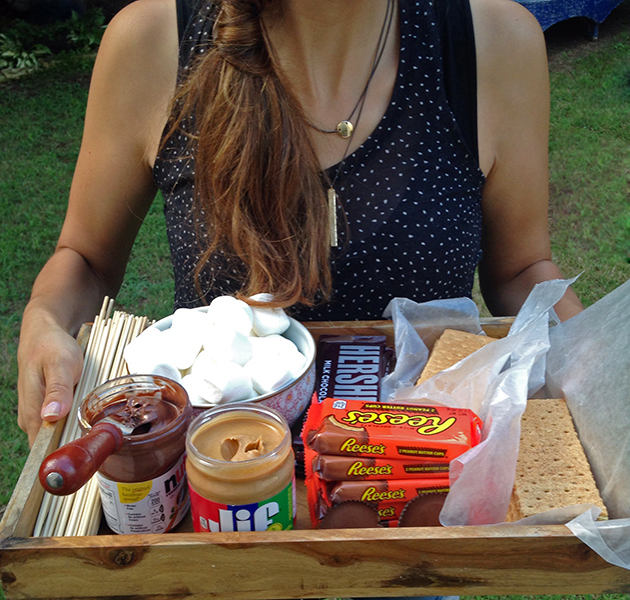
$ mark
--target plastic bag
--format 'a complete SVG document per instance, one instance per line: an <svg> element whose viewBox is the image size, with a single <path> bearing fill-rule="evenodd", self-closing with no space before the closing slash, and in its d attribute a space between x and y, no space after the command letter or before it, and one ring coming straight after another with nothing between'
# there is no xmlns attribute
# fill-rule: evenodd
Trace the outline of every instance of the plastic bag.
<svg viewBox="0 0 630 600"><path fill-rule="evenodd" d="M451 463L451 489L441 515L443 525L500 524L505 518L513 485L520 432L520 419L528 398L542 388L540 396L565 397L606 504L615 521L595 522L600 509L589 505L565 507L522 520L521 524L566 523L573 533L612 564L630 569L630 495L630 281L569 321L551 328L557 321L553 307L574 280L556 280L537 285L519 312L508 337L487 346L418 387L412 387L426 361L432 342L447 327L474 332L480 332L478 315L467 301L448 300L432 302L430 307L399 299L392 300L384 315L394 319L398 363L385 388L390 400L415 402L420 401L471 408L484 420L483 442ZM416 332L414 326L431 316L433 327Z"/></svg>
<svg viewBox="0 0 630 600"><path fill-rule="evenodd" d="M413 325L426 317L426 307L407 300L394 299L384 314L393 316L398 362L392 376L410 387L395 387L390 399L397 402L426 402L472 409L484 422L481 443L451 463L450 483L451 489L441 514L441 522L445 525L471 525L497 523L505 520L513 487L520 434L520 418L525 408L530 390L543 386L544 358L549 346L549 317L553 306L562 296L571 282L553 281L536 287L521 310L507 337L488 345L419 386L412 386L427 359L412 369L413 360L428 351L420 334L416 334ZM445 300L431 303L432 316L441 328L436 337L446 327L462 329L459 324L464 323L468 331L481 332L478 313L472 312L469 305L458 300ZM413 353L412 361L405 353L410 347ZM433 327L430 332L432 336L437 333ZM489 493L494 501L487 502Z"/></svg>
<svg viewBox="0 0 630 600"><path fill-rule="evenodd" d="M630 569L630 280L581 313L550 330L550 349L547 356L546 389L548 395L565 398L603 499L612 520L607 522L596 522L597 513L590 510L567 524L574 534L611 563Z"/></svg>

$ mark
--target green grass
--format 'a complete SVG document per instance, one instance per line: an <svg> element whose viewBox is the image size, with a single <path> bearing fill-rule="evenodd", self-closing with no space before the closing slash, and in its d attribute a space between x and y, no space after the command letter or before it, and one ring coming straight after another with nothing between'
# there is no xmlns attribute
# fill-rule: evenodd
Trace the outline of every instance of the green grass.
<svg viewBox="0 0 630 600"><path fill-rule="evenodd" d="M551 183L550 225L554 258L568 277L584 272L574 288L588 306L630 278L630 4L627 0L600 29L600 41L591 44L577 27L554 30L548 33L552 94L552 115L550 149ZM0 328L0 513L7 503L28 452L27 439L17 427L16 353L21 315L37 273L52 252L61 227L72 173L79 147L91 62L76 60L0 86ZM118 298L118 306L133 313L159 318L171 312L173 287L161 202L158 198L147 217L134 250L123 287ZM543 596L547 600L628 600L628 594L593 596ZM511 596L515 599L530 600L536 596ZM508 597L488 596L486 600Z"/></svg>
<svg viewBox="0 0 630 600"><path fill-rule="evenodd" d="M584 271L584 275L574 287L586 304L590 304L612 289L627 280L630 274L630 32L627 27L630 21L627 17L625 28L615 35L597 42L605 51L573 53L565 50L552 58L551 84L552 88L550 151L551 179L551 225L554 257L570 276Z"/></svg>
<svg viewBox="0 0 630 600"><path fill-rule="evenodd" d="M2 232L0 239L0 386L0 508L6 505L29 450L26 438L17 427L17 375L16 354L21 316L37 274L54 249L64 217L68 191L81 139L82 127L92 62L75 59L31 76L0 86L0 225ZM161 202L158 198L146 219L133 252L125 282L118 298L118 306L125 310L159 319L172 311L173 284Z"/></svg>

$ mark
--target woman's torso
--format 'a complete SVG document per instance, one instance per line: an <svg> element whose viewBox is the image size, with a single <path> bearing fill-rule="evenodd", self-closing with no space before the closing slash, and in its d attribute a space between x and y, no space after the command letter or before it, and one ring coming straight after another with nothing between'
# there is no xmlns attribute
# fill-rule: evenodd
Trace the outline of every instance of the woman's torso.
<svg viewBox="0 0 630 600"><path fill-rule="evenodd" d="M302 319L378 319L391 298L406 297L418 301L470 295L475 268L481 256L481 190L484 180L474 153L467 146L447 101L442 70L442 50L431 2L400 2L400 48L398 72L390 102L379 124L366 141L340 164L328 169L328 177L333 180L347 218L349 237L341 236L341 247L332 251L334 297L323 307L299 310L295 315ZM200 305L217 295L235 293L238 289L242 265L219 254L211 260L199 279L205 297L199 298L193 275L197 258L203 250L203 237L192 215L194 161L186 155L186 137L176 133L155 160L154 177L164 196L167 225L175 276L175 302L177 307ZM195 53L205 51L211 35L211 20L196 13L185 31L180 57L180 70L185 71Z"/></svg>

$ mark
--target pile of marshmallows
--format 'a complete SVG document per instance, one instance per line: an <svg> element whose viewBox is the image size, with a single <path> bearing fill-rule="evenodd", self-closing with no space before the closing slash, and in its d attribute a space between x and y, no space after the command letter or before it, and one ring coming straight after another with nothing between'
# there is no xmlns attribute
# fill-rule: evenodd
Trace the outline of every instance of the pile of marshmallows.
<svg viewBox="0 0 630 600"><path fill-rule="evenodd" d="M188 393L191 403L196 406L212 405L251 399L277 390L298 377L306 368L306 358L289 339L282 336L291 323L282 309L252 307L243 301L230 296L219 296L212 301L206 312L192 309L179 309L173 314L171 328L161 331L154 326L147 329L125 347L124 356L130 374L152 374L164 376L181 383ZM270 295L259 294L251 298L260 302L269 302Z"/></svg>

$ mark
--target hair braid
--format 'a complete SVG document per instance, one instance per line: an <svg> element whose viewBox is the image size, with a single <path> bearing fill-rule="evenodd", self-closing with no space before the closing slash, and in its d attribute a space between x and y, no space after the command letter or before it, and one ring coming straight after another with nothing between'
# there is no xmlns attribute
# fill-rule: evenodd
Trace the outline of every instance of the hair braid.
<svg viewBox="0 0 630 600"><path fill-rule="evenodd" d="M319 299L328 297L331 287L326 201L318 161L310 141L302 108L274 63L261 21L261 13L267 1L221 0L214 28L212 47L196 65L175 99L176 117L170 134L186 119L193 117L197 133L190 139L196 156L195 193L194 207L197 215L202 215L210 238L197 266L196 279L199 288L199 274L213 253L220 249L241 259L248 268L240 295L246 297L261 292L272 293L277 305L286 307L299 302L311 306Z"/></svg>

